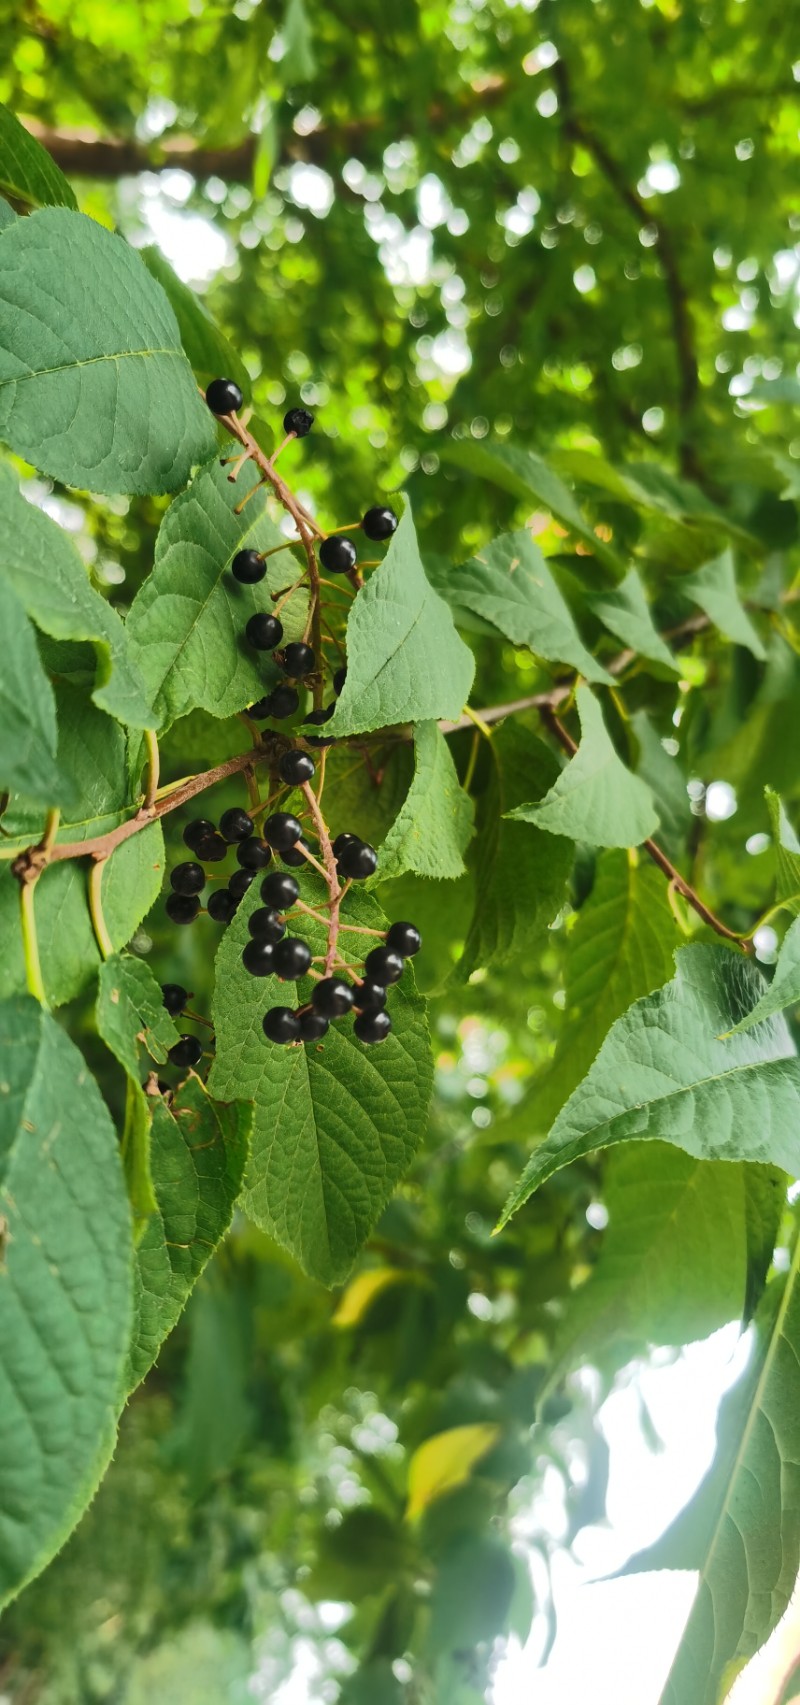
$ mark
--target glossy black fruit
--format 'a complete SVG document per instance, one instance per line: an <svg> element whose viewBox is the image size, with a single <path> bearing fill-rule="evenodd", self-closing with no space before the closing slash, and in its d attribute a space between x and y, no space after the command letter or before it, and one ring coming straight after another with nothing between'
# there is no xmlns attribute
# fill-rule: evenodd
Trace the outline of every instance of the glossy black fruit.
<svg viewBox="0 0 800 1705"><path fill-rule="evenodd" d="M303 437L307 435L314 423L314 416L306 410L300 407L295 407L287 411L283 419L283 426L286 433L293 433L298 437Z"/></svg>
<svg viewBox="0 0 800 1705"><path fill-rule="evenodd" d="M354 1005L357 1010L366 1011L372 1011L381 1009L385 1006L387 998L387 990L385 986L368 975L354 990Z"/></svg>
<svg viewBox="0 0 800 1705"><path fill-rule="evenodd" d="M282 656L282 667L286 675L292 678L303 678L312 672L316 665L316 658L312 647L301 641L288 643L284 648Z"/></svg>
<svg viewBox="0 0 800 1705"><path fill-rule="evenodd" d="M398 517L392 509L386 506L374 506L367 511L362 520L362 528L366 536L372 541L384 541L393 535L398 525Z"/></svg>
<svg viewBox="0 0 800 1705"><path fill-rule="evenodd" d="M298 938L286 937L273 948L275 973L283 980L296 980L305 974L309 969L312 957L310 949L306 943Z"/></svg>
<svg viewBox="0 0 800 1705"><path fill-rule="evenodd" d="M283 720L293 715L299 707L299 694L295 688L286 684L280 684L268 696L266 701L269 706L268 716L276 720Z"/></svg>
<svg viewBox="0 0 800 1705"><path fill-rule="evenodd" d="M168 983L162 986L162 993L163 1003L167 1011L172 1017L184 1010L188 997L187 990L181 985Z"/></svg>
<svg viewBox="0 0 800 1705"><path fill-rule="evenodd" d="M339 976L329 976L317 983L313 989L311 998L314 1009L329 1019L341 1016L350 1010L354 1003L354 992L352 986Z"/></svg>
<svg viewBox="0 0 800 1705"><path fill-rule="evenodd" d="M266 576L266 563L258 552L253 549L243 549L234 556L231 565L231 571L235 579L243 584L254 584L261 581Z"/></svg>
<svg viewBox="0 0 800 1705"><path fill-rule="evenodd" d="M352 843L358 845L358 838L349 832L340 832L335 838L332 843L332 849L335 857L338 859L344 848Z"/></svg>
<svg viewBox="0 0 800 1705"><path fill-rule="evenodd" d="M240 866L249 871L258 871L263 869L269 864L271 857L271 850L265 843L254 836L240 844L237 849L237 860Z"/></svg>
<svg viewBox="0 0 800 1705"><path fill-rule="evenodd" d="M388 1013L381 1010L375 1011L366 1011L359 1013L354 1022L353 1028L355 1036L364 1044L371 1044L378 1043L386 1039L392 1028L392 1022Z"/></svg>
<svg viewBox="0 0 800 1705"><path fill-rule="evenodd" d="M200 900L194 896L186 896L173 892L167 898L165 907L167 915L173 923L184 925L191 923L198 915L200 908Z"/></svg>
<svg viewBox="0 0 800 1705"><path fill-rule="evenodd" d="M216 889L209 897L207 905L207 913L213 920L224 924L230 921L235 912L238 902L235 896L231 894L227 888Z"/></svg>
<svg viewBox="0 0 800 1705"><path fill-rule="evenodd" d="M262 1028L267 1039L277 1044L284 1045L298 1040L300 1036L300 1023L297 1013L292 1009L282 1006L277 1006L267 1011L262 1021Z"/></svg>
<svg viewBox="0 0 800 1705"><path fill-rule="evenodd" d="M242 961L247 971L252 975L262 977L273 973L273 946L268 942L262 939L252 939L246 945L242 954Z"/></svg>
<svg viewBox="0 0 800 1705"><path fill-rule="evenodd" d="M279 771L282 780L291 786L298 786L311 780L315 773L316 766L312 757L298 748L284 753L280 760Z"/></svg>
<svg viewBox="0 0 800 1705"><path fill-rule="evenodd" d="M389 928L386 938L386 946L404 958L412 957L421 949L422 939L420 933L413 924L406 922L395 922Z"/></svg>
<svg viewBox="0 0 800 1705"><path fill-rule="evenodd" d="M271 702L271 695L266 695L247 707L247 713L253 720L260 721L268 719L272 715Z"/></svg>
<svg viewBox="0 0 800 1705"><path fill-rule="evenodd" d="M183 831L183 838L185 845L195 852L199 842L207 839L216 833L216 827L210 820L198 818L187 824Z"/></svg>
<svg viewBox="0 0 800 1705"><path fill-rule="evenodd" d="M181 1036L177 1042L168 1050L168 1059L175 1065L179 1067L192 1067L197 1065L202 1057L203 1050L200 1041L194 1036L186 1034Z"/></svg>
<svg viewBox="0 0 800 1705"><path fill-rule="evenodd" d="M287 911L299 897L300 889L297 880L286 872L273 871L262 881L260 893L265 905L280 911Z"/></svg>
<svg viewBox="0 0 800 1705"><path fill-rule="evenodd" d="M255 878L255 872L241 868L231 874L228 884L228 892L234 899L237 905L248 890Z"/></svg>
<svg viewBox="0 0 800 1705"><path fill-rule="evenodd" d="M204 864L209 863L219 862L227 856L228 846L222 836L215 832L198 841L194 849L199 860Z"/></svg>
<svg viewBox="0 0 800 1705"><path fill-rule="evenodd" d="M278 812L269 816L263 824L263 835L266 842L277 850L282 851L294 846L301 837L302 833L302 827L298 819L289 813L283 812Z"/></svg>
<svg viewBox="0 0 800 1705"><path fill-rule="evenodd" d="M347 676L347 667L343 664L333 675L332 683L334 692L338 695L341 693Z"/></svg>
<svg viewBox="0 0 800 1705"><path fill-rule="evenodd" d="M224 812L220 820L220 831L226 842L233 844L243 841L252 835L254 831L253 819L241 808L232 808Z"/></svg>
<svg viewBox="0 0 800 1705"><path fill-rule="evenodd" d="M299 1015L300 1029L300 1039L304 1042L315 1042L322 1039L329 1029L329 1020L320 1013L314 1010L308 1010Z"/></svg>
<svg viewBox="0 0 800 1705"><path fill-rule="evenodd" d="M356 550L350 539L341 535L333 535L323 540L319 548L319 559L326 572L333 574L343 574L348 572L354 567L356 560Z"/></svg>
<svg viewBox="0 0 800 1705"><path fill-rule="evenodd" d="M402 975L404 962L401 956L386 946L379 946L372 950L365 959L365 969L368 976L383 985L394 983L399 980Z"/></svg>
<svg viewBox="0 0 800 1705"><path fill-rule="evenodd" d="M317 726L325 725L333 716L336 704L332 703L327 706L311 711L304 719L305 723ZM334 744L335 736L325 736L308 733L304 737L309 745L316 747L322 747Z"/></svg>
<svg viewBox="0 0 800 1705"><path fill-rule="evenodd" d="M273 907L265 906L258 909L251 914L248 920L248 927L250 935L255 939L263 940L273 946L285 936L287 927L285 921Z"/></svg>
<svg viewBox="0 0 800 1705"><path fill-rule="evenodd" d="M355 880L364 880L373 874L378 865L378 855L372 846L354 837L353 842L347 844L337 856L338 867L341 874Z"/></svg>
<svg viewBox="0 0 800 1705"><path fill-rule="evenodd" d="M304 868L308 862L302 849L307 848L305 840L301 839L296 845L281 851L281 859L284 864L292 868Z"/></svg>
<svg viewBox="0 0 800 1705"><path fill-rule="evenodd" d="M243 402L243 396L240 388L233 380L225 378L215 378L209 383L205 395L207 404L212 413L219 417L238 411L241 407Z"/></svg>
<svg viewBox="0 0 800 1705"><path fill-rule="evenodd" d="M197 895L205 885L205 873L201 864L191 861L187 861L176 866L170 874L170 881L172 889L178 894L192 896Z"/></svg>
<svg viewBox="0 0 800 1705"><path fill-rule="evenodd" d="M275 650L281 643L283 636L283 625L277 617L266 612L256 612L248 620L245 631L247 640L252 647L259 650Z"/></svg>

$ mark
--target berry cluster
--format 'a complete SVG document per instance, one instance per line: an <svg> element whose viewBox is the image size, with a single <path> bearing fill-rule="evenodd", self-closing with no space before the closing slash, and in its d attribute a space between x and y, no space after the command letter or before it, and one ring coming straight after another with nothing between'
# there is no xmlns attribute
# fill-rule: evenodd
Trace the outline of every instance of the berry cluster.
<svg viewBox="0 0 800 1705"><path fill-rule="evenodd" d="M382 943L367 954L361 975L355 974L354 982L334 973L322 976L315 982L309 1002L297 1010L280 1004L267 1010L261 1023L267 1040L280 1045L319 1041L326 1035L331 1021L355 1011L354 1034L364 1045L384 1041L392 1029L391 1018L385 1010L388 987L402 976L405 959L414 955L421 947L421 935L411 923L396 923L391 926ZM248 972L260 976L273 974L285 982L296 981L311 971L312 955L305 941L286 935L287 922L280 908L288 909L278 885L293 885L295 902L300 892L296 881L271 872L262 883L261 896L267 904L252 914L249 920L250 939L241 956Z"/></svg>

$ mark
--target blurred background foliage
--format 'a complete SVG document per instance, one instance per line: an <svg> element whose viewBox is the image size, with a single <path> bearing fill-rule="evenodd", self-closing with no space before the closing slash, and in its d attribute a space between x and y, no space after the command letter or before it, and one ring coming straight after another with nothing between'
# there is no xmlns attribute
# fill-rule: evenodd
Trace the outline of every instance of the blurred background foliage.
<svg viewBox="0 0 800 1705"><path fill-rule="evenodd" d="M634 675L615 737L669 805L673 852L688 843L703 892L736 928L749 928L769 899L773 870L762 786L796 790L796 760L781 735L800 700L796 644L777 603L797 547L800 437L793 437L798 273L796 24L784 0L411 0L270 4L265 0L2 0L0 95L41 137L76 185L82 209L160 253L199 293L249 371L257 413L269 424L298 399L317 414L314 435L292 451L294 478L331 525L405 485L430 556L461 560L506 526L531 519L531 502L480 475L480 446L527 445L575 481L593 523L645 565L660 627L684 622L690 609L663 571L696 567L719 548L719 512L737 529L742 585L769 638L767 665L706 633L685 646L683 681ZM471 883L392 885L391 912L420 918L437 1060L437 1092L428 1142L343 1295L327 1295L242 1221L235 1228L124 1420L117 1459L91 1510L61 1557L6 1615L0 1635L0 1690L20 1705L271 1700L284 1677L306 1664L313 1698L351 1705L475 1705L486 1697L499 1636L526 1637L536 1613L549 1640L548 1560L556 1543L531 1514L545 1475L561 1476L570 1540L603 1512L607 1457L594 1421L598 1392L655 1334L646 1314L628 1321L624 1351L598 1340L599 1380L550 1377L565 1304L597 1262L606 1218L601 1170L585 1162L555 1176L497 1240L490 1230L537 1131L573 1085L546 1077L563 1028L565 947L598 873L586 854L550 943L534 962L448 980L470 917ZM96 581L123 609L149 569L163 501L67 497L39 482L38 497L76 536ZM162 978L181 979L206 1004L211 970L204 936L171 931L158 907L136 942ZM405 1516L413 1454L433 1433L479 1426L452 1443L464 1480L410 1521ZM195 715L164 743L165 780L218 761L247 742L244 729ZM476 634L478 704L511 701L541 684L534 658ZM124 1093L79 1001L67 1012L116 1111ZM532 516L592 640L577 556L560 556L558 527ZM688 1275L675 1309L682 1337L699 1336L716 1324ZM462 774L474 761L477 791L490 787L489 758L466 731L451 743ZM365 833L377 805L361 775L339 785ZM720 780L739 809L706 810Z"/></svg>

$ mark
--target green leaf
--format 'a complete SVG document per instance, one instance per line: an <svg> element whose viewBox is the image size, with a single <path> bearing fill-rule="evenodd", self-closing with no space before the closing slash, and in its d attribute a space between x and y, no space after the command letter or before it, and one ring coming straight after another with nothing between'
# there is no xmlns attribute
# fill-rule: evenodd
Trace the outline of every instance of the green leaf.
<svg viewBox="0 0 800 1705"><path fill-rule="evenodd" d="M576 694L582 737L578 751L562 771L547 796L538 803L519 805L510 815L519 820L533 823L552 834L568 836L594 846L633 847L652 836L659 825L650 788L627 768L617 754L606 729L599 704L587 687L579 687Z"/></svg>
<svg viewBox="0 0 800 1705"><path fill-rule="evenodd" d="M717 1427L717 1447L712 1466L689 1504L654 1545L634 1556L625 1567L624 1574L667 1568L699 1570L700 1579L696 1598L661 1698L661 1705L718 1705L746 1661L758 1650L782 1616L794 1590L800 1559L800 1521L796 1499L792 1494L800 1451L800 1287L798 1283L799 1242L788 1274L777 1277L768 1288L756 1320L754 1345L745 1374L722 1400Z"/></svg>
<svg viewBox="0 0 800 1705"><path fill-rule="evenodd" d="M760 661L766 660L766 652L761 640L740 600L737 588L732 554L729 549L690 576L683 576L678 583L680 591L702 610L725 637L734 643L746 647Z"/></svg>
<svg viewBox="0 0 800 1705"><path fill-rule="evenodd" d="M749 960L722 948L694 945L678 950L675 979L656 993L636 1002L612 1027L592 1067L564 1107L545 1142L536 1149L504 1209L502 1225L554 1171L591 1151L632 1139L669 1141L697 1159L748 1160L771 1163L796 1176L800 1171L800 1068L786 1023L777 1016L745 1034L720 1040L754 1004L764 987L763 977Z"/></svg>
<svg viewBox="0 0 800 1705"><path fill-rule="evenodd" d="M50 805L71 803L72 790L68 779L61 774L56 763L57 732L55 698L38 653L34 632L13 589L0 576L0 628L4 643L4 659L0 685L0 790L24 788L30 795Z"/></svg>
<svg viewBox="0 0 800 1705"><path fill-rule="evenodd" d="M156 245L147 245L138 251L148 270L164 291L176 317L182 346L198 384L205 390L212 379L221 375L232 378L239 386L247 403L251 396L251 383L249 374L239 355L209 313L203 301L175 272ZM262 448L266 448L263 439L259 437Z"/></svg>
<svg viewBox="0 0 800 1705"><path fill-rule="evenodd" d="M136 1250L134 1274L134 1324L125 1388L132 1389L144 1378L181 1313L194 1284L230 1224L234 1203L241 1188L253 1110L242 1102L226 1104L215 1101L195 1078L186 1080L169 1106L161 1097L153 1097L150 1163L156 1206Z"/></svg>
<svg viewBox="0 0 800 1705"><path fill-rule="evenodd" d="M281 64L281 71L285 86L289 88L297 83L310 80L316 75L317 66L313 46L313 38L305 0L288 0L281 30L285 49Z"/></svg>
<svg viewBox="0 0 800 1705"><path fill-rule="evenodd" d="M782 942L772 980L751 1011L741 1018L730 1033L737 1033L750 1028L786 1008L800 1003L800 916L792 922Z"/></svg>
<svg viewBox="0 0 800 1705"><path fill-rule="evenodd" d="M581 511L572 493L555 472L533 452L505 444L485 445L464 440L451 441L443 440L439 452L445 460L480 478L484 478L519 498L540 503L574 536L590 548L592 555L610 571L614 581L623 579L624 571L616 555L595 533Z"/></svg>
<svg viewBox="0 0 800 1705"><path fill-rule="evenodd" d="M419 1520L430 1505L466 1482L477 1464L498 1441L501 1429L494 1423L479 1423L454 1427L428 1437L418 1447L410 1458L408 1470L408 1501L405 1520L412 1522Z"/></svg>
<svg viewBox="0 0 800 1705"><path fill-rule="evenodd" d="M77 203L73 190L55 162L42 146L4 105L0 104L0 189L30 206L60 206L75 210Z"/></svg>
<svg viewBox="0 0 800 1705"><path fill-rule="evenodd" d="M13 224L18 216L4 199L0 196L0 232L6 229Z"/></svg>
<svg viewBox="0 0 800 1705"><path fill-rule="evenodd" d="M584 646L568 606L539 547L527 531L523 530L497 537L475 557L444 574L437 565L437 587L450 603L451 596L457 607L465 607L514 644L527 647L538 656L554 662L569 663L588 679L607 684L613 679Z"/></svg>
<svg viewBox="0 0 800 1705"><path fill-rule="evenodd" d="M0 1558L0 1604L14 1597L57 1552L90 1500L113 1452L122 1369L131 1323L131 1238L129 1214L115 1133L105 1105L80 1053L58 1024L27 997L0 1004Z"/></svg>
<svg viewBox="0 0 800 1705"><path fill-rule="evenodd" d="M224 936L218 954L214 1017L218 1051L208 1086L221 1099L245 1098L255 1103L252 1149L243 1202L252 1219L294 1255L309 1275L331 1286L345 1280L360 1248L409 1163L425 1129L433 1073L423 1002L414 990L410 965L389 998L394 1031L379 1047L367 1047L354 1040L351 1020L337 1021L320 1046L276 1047L265 1040L260 1020L270 1005L297 1005L309 999L311 984L306 978L296 985L249 976L241 962L249 914L261 902L254 884ZM372 928L387 927L373 897L355 892L346 901L343 921ZM302 914L291 926L318 954L326 944L323 927ZM370 936L346 935L348 957L360 961L373 943ZM308 878L303 888L312 905L325 896L320 880Z"/></svg>
<svg viewBox="0 0 800 1705"><path fill-rule="evenodd" d="M607 628L628 647L639 655L664 666L675 674L680 674L680 663L672 654L655 627L647 603L644 590L636 570L632 568L618 587L589 595L587 602Z"/></svg>
<svg viewBox="0 0 800 1705"><path fill-rule="evenodd" d="M474 657L457 633L447 604L429 586L421 561L410 507L407 503L384 560L359 591L351 607L347 629L347 678L328 732L340 736L410 721L414 722L459 716L468 698L474 672Z"/></svg>
<svg viewBox="0 0 800 1705"><path fill-rule="evenodd" d="M779 796L770 788L766 788L765 793L775 847L776 875L776 899L785 909L800 915L800 843Z"/></svg>
<svg viewBox="0 0 800 1705"><path fill-rule="evenodd" d="M0 245L0 435L10 448L45 473L72 485L98 492L154 493L172 491L184 484L193 465L214 453L217 434L182 350L177 323L167 299L134 250L120 238L81 214L50 207L8 227Z"/></svg>
<svg viewBox="0 0 800 1705"><path fill-rule="evenodd" d="M100 970L96 1014L99 1034L128 1074L139 1081L139 1045L143 1046L148 1056L159 1064L166 1062L169 1049L178 1040L178 1031L164 1004L160 986L144 961L129 954L118 954L105 961Z"/></svg>
<svg viewBox="0 0 800 1705"><path fill-rule="evenodd" d="M664 849L678 858L683 854L686 839L693 821L687 787L687 778L676 758L667 751L646 711L640 709L630 717L630 725L640 750L635 772L650 788L657 802L660 821L659 840Z"/></svg>
<svg viewBox="0 0 800 1705"><path fill-rule="evenodd" d="M490 782L478 808L478 830L470 861L475 871L475 905L462 956L454 972L456 980L465 981L476 968L506 961L529 950L540 938L563 904L565 887L572 863L572 848L566 841L512 820L514 805L524 796L546 787L557 769L550 750L518 721L510 720L497 730L489 746Z"/></svg>
<svg viewBox="0 0 800 1705"><path fill-rule="evenodd" d="M431 1592L428 1646L433 1653L461 1653L481 1641L493 1642L503 1630L510 1608L516 1582L513 1556L507 1544L497 1535L465 1533L452 1541L441 1556Z"/></svg>
<svg viewBox="0 0 800 1705"><path fill-rule="evenodd" d="M161 728L198 707L224 719L257 700L278 677L277 665L248 646L243 633L252 612L273 609L270 592L292 584L300 571L292 552L280 553L269 561L267 577L255 586L240 584L231 574L230 563L240 548L267 550L284 542L260 497L251 500L238 517L234 511L259 478L249 463L233 485L216 458L199 472L189 488L171 505L158 533L154 568L133 600L126 627L133 655L142 673ZM287 640L301 636L305 623L308 597L301 588L280 612Z"/></svg>
<svg viewBox="0 0 800 1705"><path fill-rule="evenodd" d="M377 880L383 881L410 871L429 878L456 878L464 873L465 867L462 855L472 834L473 802L460 786L456 770L446 741L435 722L420 722L414 730L414 777L405 800L381 847Z"/></svg>
<svg viewBox="0 0 800 1705"><path fill-rule="evenodd" d="M0 466L0 521L4 542L0 570L35 625L56 640L89 641L95 650L97 670L93 697L97 705L122 722L139 728L153 726L154 718L147 699L144 682L129 653L125 628L118 614L91 585L85 567L69 535L37 507L23 499L10 468Z"/></svg>

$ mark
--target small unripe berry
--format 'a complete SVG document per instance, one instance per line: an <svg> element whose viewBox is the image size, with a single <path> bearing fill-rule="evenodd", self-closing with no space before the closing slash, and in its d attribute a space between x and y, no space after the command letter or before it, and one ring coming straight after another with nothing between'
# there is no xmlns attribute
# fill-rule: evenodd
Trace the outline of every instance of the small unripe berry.
<svg viewBox="0 0 800 1705"><path fill-rule="evenodd" d="M283 419L283 425L285 433L292 433L299 438L307 435L314 423L314 416L306 410L300 407L294 407L287 411Z"/></svg>
<svg viewBox="0 0 800 1705"><path fill-rule="evenodd" d="M282 851L294 846L301 837L302 833L302 827L298 819L289 813L277 812L266 819L263 828L264 839L270 846Z"/></svg>
<svg viewBox="0 0 800 1705"><path fill-rule="evenodd" d="M316 983L311 996L313 1008L328 1019L343 1015L351 1009L354 1003L354 992L350 984L339 976L329 976Z"/></svg>
<svg viewBox="0 0 800 1705"><path fill-rule="evenodd" d="M234 380L226 378L215 378L209 383L205 395L207 405L213 414L219 417L238 411L242 407L243 395L241 390Z"/></svg>
<svg viewBox="0 0 800 1705"><path fill-rule="evenodd" d="M391 537L397 529L398 523L398 517L392 509L386 506L374 506L367 511L362 520L362 528L366 536L372 541L381 542Z"/></svg>
<svg viewBox="0 0 800 1705"><path fill-rule="evenodd" d="M277 617L267 612L256 612L248 620L245 631L248 642L254 648L260 650L275 650L281 643L283 636L283 625Z"/></svg>
<svg viewBox="0 0 800 1705"><path fill-rule="evenodd" d="M284 1045L298 1040L300 1035L300 1023L297 1013L292 1009L282 1005L268 1009L262 1021L262 1028L267 1039L275 1044Z"/></svg>
<svg viewBox="0 0 800 1705"><path fill-rule="evenodd" d="M358 1040L365 1044L374 1044L385 1040L392 1028L392 1022L388 1013L382 1010L361 1012L356 1018L353 1027L354 1033Z"/></svg>
<svg viewBox="0 0 800 1705"><path fill-rule="evenodd" d="M192 896L199 894L205 884L205 872L200 864L192 861L187 861L176 866L170 874L170 882L173 889L177 894Z"/></svg>
<svg viewBox="0 0 800 1705"><path fill-rule="evenodd" d="M259 892L266 906L282 911L289 909L299 897L300 889L297 880L286 872L272 871L263 881Z"/></svg>
<svg viewBox="0 0 800 1705"><path fill-rule="evenodd" d="M313 648L304 642L300 641L290 643L284 647L282 658L282 666L286 675L295 678L301 678L312 672L317 664Z"/></svg>
<svg viewBox="0 0 800 1705"><path fill-rule="evenodd" d="M291 786L298 786L311 780L315 773L316 766L313 759L309 754L297 749L293 749L284 753L280 759L279 772L282 780Z"/></svg>
<svg viewBox="0 0 800 1705"><path fill-rule="evenodd" d="M220 831L227 843L237 843L245 840L253 834L254 825L251 816L241 808L232 808L224 812L220 820Z"/></svg>
<svg viewBox="0 0 800 1705"><path fill-rule="evenodd" d="M238 903L236 897L229 892L227 888L216 889L209 897L207 905L207 913L213 920L224 924L228 923L234 914Z"/></svg>
<svg viewBox="0 0 800 1705"><path fill-rule="evenodd" d="M306 974L311 964L312 955L309 946L299 938L286 937L274 947L274 970L282 980L294 981Z"/></svg>
<svg viewBox="0 0 800 1705"><path fill-rule="evenodd" d="M404 961L399 954L384 946L380 946L372 950L367 956L365 962L365 968L367 975L383 985L394 983L399 980L403 972Z"/></svg>
<svg viewBox="0 0 800 1705"><path fill-rule="evenodd" d="M184 925L191 923L197 916L200 910L200 900L194 896L186 896L173 892L167 897L165 907L167 915L173 923Z"/></svg>
<svg viewBox="0 0 800 1705"><path fill-rule="evenodd" d="M266 574L266 563L258 552L253 549L242 549L234 556L231 565L231 571L235 579L243 584L254 584L262 580Z"/></svg>
<svg viewBox="0 0 800 1705"><path fill-rule="evenodd" d="M188 998L187 990L181 985L168 983L162 986L162 993L163 1003L169 1015L174 1016L183 1011Z"/></svg>
<svg viewBox="0 0 800 1705"><path fill-rule="evenodd" d="M341 535L332 535L322 541L319 548L319 559L326 572L333 574L345 574L354 567L357 553L352 541Z"/></svg>

